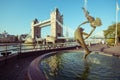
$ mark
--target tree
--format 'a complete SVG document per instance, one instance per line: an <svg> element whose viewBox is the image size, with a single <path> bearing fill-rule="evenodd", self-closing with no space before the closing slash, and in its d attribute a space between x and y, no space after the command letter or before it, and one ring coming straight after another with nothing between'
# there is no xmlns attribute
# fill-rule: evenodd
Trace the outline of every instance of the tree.
<svg viewBox="0 0 120 80"><path fill-rule="evenodd" d="M106 30L104 30L104 35L106 39L115 39L116 28L116 24L113 24L107 27L109 28ZM118 32L117 30L118 34L117 32L118 35L118 39L120 40L120 23L117 24ZM113 42L114 42L114 41L113 40Z"/></svg>

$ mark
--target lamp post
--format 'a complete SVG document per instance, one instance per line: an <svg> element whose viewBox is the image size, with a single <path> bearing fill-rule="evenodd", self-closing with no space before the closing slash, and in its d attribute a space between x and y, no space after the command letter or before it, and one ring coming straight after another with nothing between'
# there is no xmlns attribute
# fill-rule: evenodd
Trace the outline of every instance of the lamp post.
<svg viewBox="0 0 120 80"><path fill-rule="evenodd" d="M118 20L118 16L119 8L117 0L116 2L116 23L115 36L115 45L119 44L118 43L118 28L117 24Z"/></svg>

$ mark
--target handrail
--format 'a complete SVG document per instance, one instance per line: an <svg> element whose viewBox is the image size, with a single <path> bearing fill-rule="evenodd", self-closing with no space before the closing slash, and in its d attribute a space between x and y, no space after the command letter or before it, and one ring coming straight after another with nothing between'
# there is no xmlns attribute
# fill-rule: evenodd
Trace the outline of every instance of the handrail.
<svg viewBox="0 0 120 80"><path fill-rule="evenodd" d="M8 43L2 44L0 44L0 47L2 47L2 50L0 50L0 53L4 52L5 53L10 52L14 52L19 53L26 52L27 50L27 52L41 50L46 50L59 48L68 47L75 46L77 45L73 43L75 42L70 42L72 43L63 43L49 44L44 45L42 44L28 44L14 43L10 43L6 44ZM3 48L4 47L6 48ZM9 55L8 54L8 56L9 56Z"/></svg>

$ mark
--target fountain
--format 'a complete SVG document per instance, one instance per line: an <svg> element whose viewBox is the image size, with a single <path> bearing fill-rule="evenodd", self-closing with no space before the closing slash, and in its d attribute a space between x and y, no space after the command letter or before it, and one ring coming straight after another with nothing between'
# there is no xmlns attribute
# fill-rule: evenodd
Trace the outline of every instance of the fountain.
<svg viewBox="0 0 120 80"><path fill-rule="evenodd" d="M104 53L102 52L94 52L96 51L91 52L87 47L84 40L88 38L93 32L96 28L96 27L101 25L101 20L98 18L94 19L94 17L91 17L88 12L85 8L82 8L84 12L87 19L88 20L84 22L78 26L75 32L75 37L76 41L80 44L81 47L85 49L85 52L81 50L68 50L64 51L60 50L60 51L57 50L50 53L47 53L41 56L40 56L34 60L31 64L28 69L28 74L29 80L119 80L120 78L120 59L117 57L110 55L104 55ZM84 32L83 33L83 28L81 28L82 25L87 23L90 23L91 27L93 28L89 34ZM84 57L85 60L82 59L83 55ZM89 53L89 57L87 57L87 56ZM85 38L82 36L85 35Z"/></svg>
<svg viewBox="0 0 120 80"><path fill-rule="evenodd" d="M120 65L120 60L119 58L114 56L109 56L100 54L98 54L103 52L95 53L97 52L91 52L91 53L87 59L87 61L82 59L82 57L84 54L84 52L83 51L79 52L81 51L63 51L59 52L56 52L54 55L45 57L42 59L39 65L40 70L42 71L45 76L46 80L119 80L120 78L120 67L119 69Z"/></svg>

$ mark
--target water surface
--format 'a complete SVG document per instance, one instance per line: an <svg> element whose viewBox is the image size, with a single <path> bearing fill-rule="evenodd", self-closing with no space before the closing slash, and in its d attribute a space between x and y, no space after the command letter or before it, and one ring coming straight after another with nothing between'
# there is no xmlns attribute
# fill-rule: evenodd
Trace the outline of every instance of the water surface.
<svg viewBox="0 0 120 80"><path fill-rule="evenodd" d="M88 56L88 57L87 61L83 60L83 56L84 52L60 52L56 54L49 57L47 57L42 60L40 64L40 68L43 72L48 80L120 80L120 59L116 57L112 56L107 56L99 54L94 52Z"/></svg>

